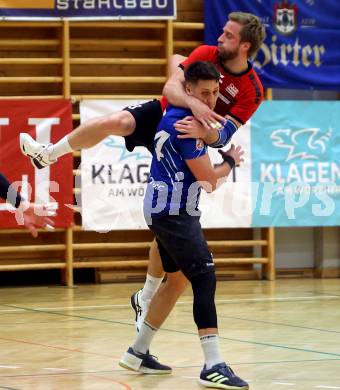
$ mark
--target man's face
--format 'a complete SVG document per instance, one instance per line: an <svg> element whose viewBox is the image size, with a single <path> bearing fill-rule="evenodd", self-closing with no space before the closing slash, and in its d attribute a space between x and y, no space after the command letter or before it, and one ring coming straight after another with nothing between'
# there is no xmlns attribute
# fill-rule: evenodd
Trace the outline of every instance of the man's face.
<svg viewBox="0 0 340 390"><path fill-rule="evenodd" d="M223 32L218 39L218 45L219 55L222 60L231 60L236 58L239 54L241 42L240 41L240 34L242 27L239 23L232 21L228 21L224 27Z"/></svg>
<svg viewBox="0 0 340 390"><path fill-rule="evenodd" d="M208 105L209 108L213 110L215 107L218 96L219 90L219 82L215 80L198 80L197 84L190 83L186 83L186 90L187 94L195 97L203 102Z"/></svg>

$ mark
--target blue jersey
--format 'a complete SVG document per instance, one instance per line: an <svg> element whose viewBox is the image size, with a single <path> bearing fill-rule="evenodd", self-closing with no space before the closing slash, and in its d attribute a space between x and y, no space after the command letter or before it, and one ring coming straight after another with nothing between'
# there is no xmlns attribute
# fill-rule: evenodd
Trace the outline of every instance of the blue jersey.
<svg viewBox="0 0 340 390"><path fill-rule="evenodd" d="M178 139L179 132L173 127L176 121L193 114L190 110L182 108L170 106L159 124L154 140L155 151L152 160L149 180L144 201L144 212L145 216L154 217L166 215L178 215L180 210L197 210L201 188L196 179L186 164L185 160L195 159L202 156L207 153L207 147L203 141L194 139Z"/></svg>

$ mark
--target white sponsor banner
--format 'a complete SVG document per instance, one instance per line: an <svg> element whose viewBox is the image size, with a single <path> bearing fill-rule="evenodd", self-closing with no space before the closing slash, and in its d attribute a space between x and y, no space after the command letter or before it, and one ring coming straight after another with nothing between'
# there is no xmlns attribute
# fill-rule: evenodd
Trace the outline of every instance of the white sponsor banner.
<svg viewBox="0 0 340 390"><path fill-rule="evenodd" d="M81 180L82 195L81 199L83 228L87 230L103 231L129 229L147 229L143 214L143 202L150 165L152 156L145 147L138 147L131 153L126 150L124 138L115 136L110 136L92 148L82 151ZM224 184L212 194L207 194L202 190L200 208L203 212L202 219L202 226L206 228L239 227L249 227L251 223L251 195L250 126L246 125L236 133L232 142L245 148L245 162L241 167L237 167ZM81 122L100 116L112 114L127 106L139 104L143 101L129 100L83 100L80 105ZM216 149L209 148L209 153L213 163L221 163L221 158Z"/></svg>
<svg viewBox="0 0 340 390"><path fill-rule="evenodd" d="M83 227L87 230L103 231L147 228L143 214L143 203L145 188L151 161L151 155L145 147L138 147L131 153L126 150L124 138L116 136L110 136L92 148L82 151L81 177L82 199L81 197ZM81 102L80 107L81 123L95 117L112 114L129 105L136 105L142 101L132 100L86 100Z"/></svg>
<svg viewBox="0 0 340 390"><path fill-rule="evenodd" d="M212 193L208 194L204 191L201 192L200 209L202 212L201 223L204 228L244 227L250 227L252 219L251 173L251 154L250 131L250 124L249 122L237 131L233 137L231 143L222 149L227 150L232 143L236 145L241 145L245 152L244 157L244 162L240 167L236 167L223 184L216 190ZM221 157L216 149L209 148L209 155L212 163L221 163Z"/></svg>

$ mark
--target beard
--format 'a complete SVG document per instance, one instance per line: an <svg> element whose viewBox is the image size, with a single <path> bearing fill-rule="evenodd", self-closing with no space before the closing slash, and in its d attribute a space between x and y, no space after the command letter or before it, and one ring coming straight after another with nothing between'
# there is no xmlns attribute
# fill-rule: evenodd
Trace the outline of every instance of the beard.
<svg viewBox="0 0 340 390"><path fill-rule="evenodd" d="M226 50L219 46L219 56L222 61L232 60L236 58L239 54L239 47L238 47L234 50Z"/></svg>

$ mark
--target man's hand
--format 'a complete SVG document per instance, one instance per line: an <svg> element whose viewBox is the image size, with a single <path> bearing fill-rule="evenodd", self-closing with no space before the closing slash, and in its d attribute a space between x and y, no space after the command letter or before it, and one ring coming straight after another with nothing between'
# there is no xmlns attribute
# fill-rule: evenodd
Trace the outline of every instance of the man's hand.
<svg viewBox="0 0 340 390"><path fill-rule="evenodd" d="M182 134L177 136L177 138L183 139L188 138L193 138L197 139L199 138L204 140L207 134L212 129L206 129L197 119L192 116L188 116L183 119L176 122L174 126L176 130Z"/></svg>
<svg viewBox="0 0 340 390"><path fill-rule="evenodd" d="M224 124L225 120L226 119L222 116L216 113L207 106L207 105L196 98L192 98L190 101L190 108L195 118L208 130L211 128L217 128L215 127L219 124Z"/></svg>
<svg viewBox="0 0 340 390"><path fill-rule="evenodd" d="M44 205L39 205L25 201L22 201L18 207L15 212L15 217L18 225L23 225L30 230L32 236L36 238L38 235L37 229L43 227L53 229L54 223L49 217L56 215L56 211Z"/></svg>
<svg viewBox="0 0 340 390"><path fill-rule="evenodd" d="M226 155L231 156L235 161L235 165L238 166L243 162L244 162L243 156L245 152L242 150L241 146L236 146L232 144L229 150L225 151L224 151L220 149L218 151L221 155L222 157Z"/></svg>

